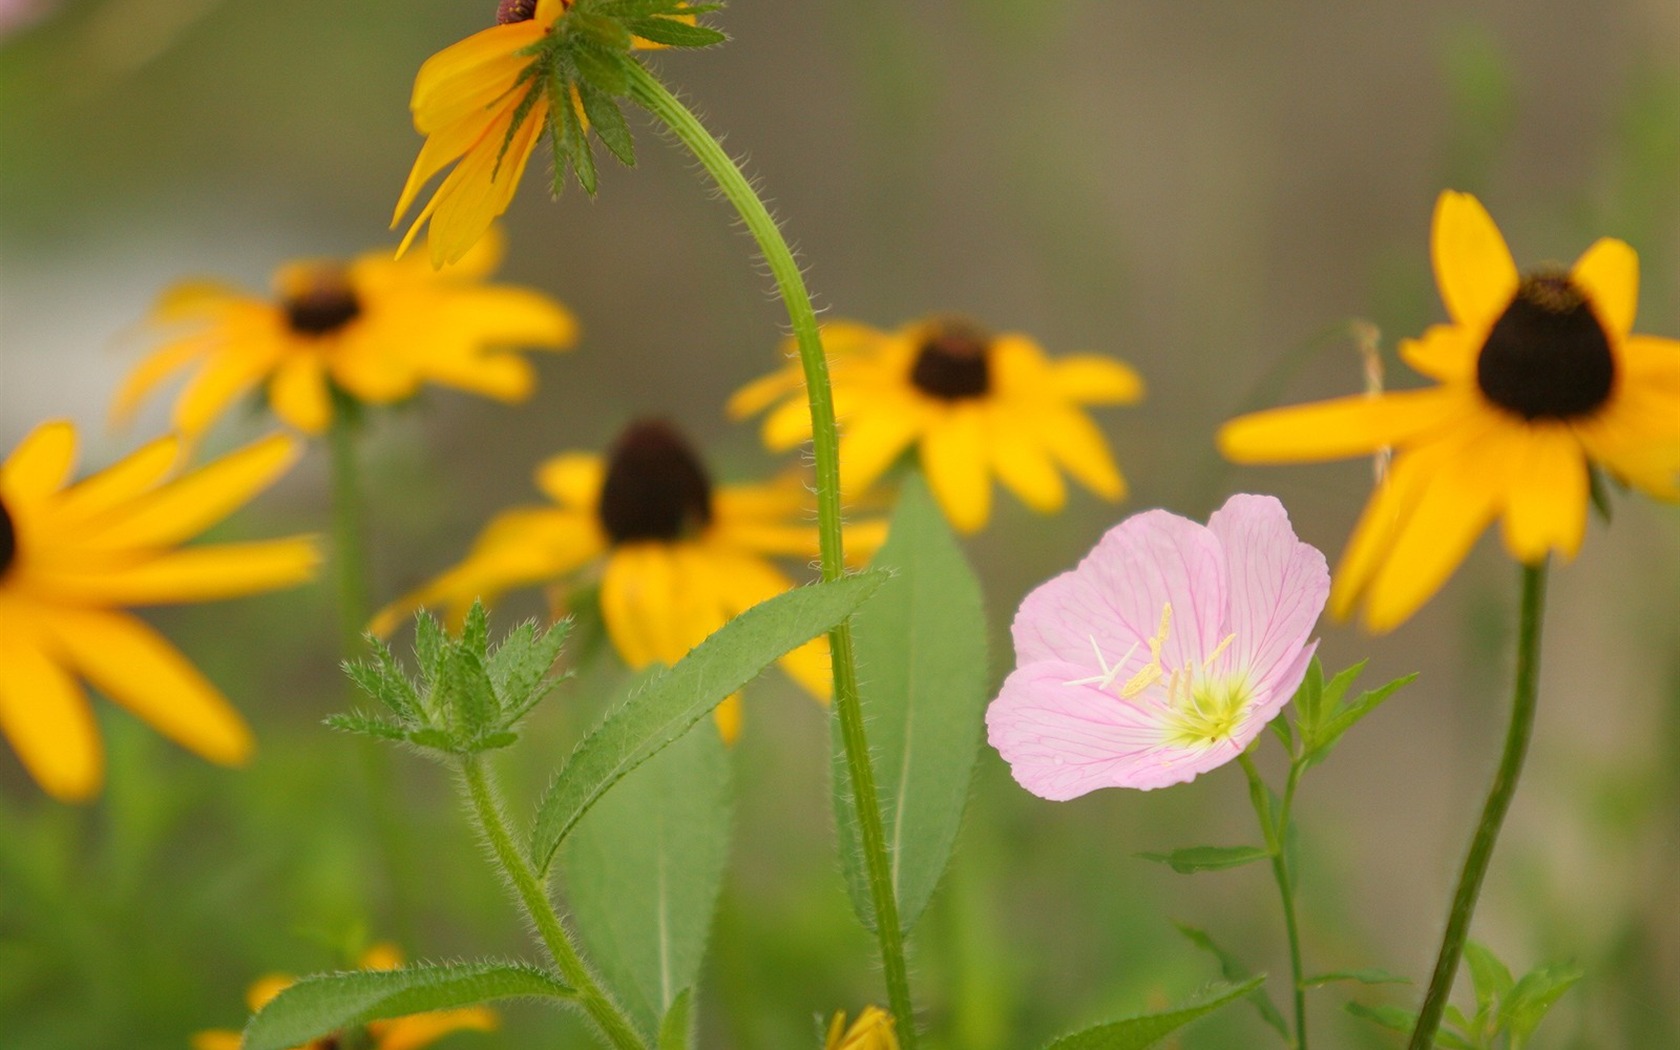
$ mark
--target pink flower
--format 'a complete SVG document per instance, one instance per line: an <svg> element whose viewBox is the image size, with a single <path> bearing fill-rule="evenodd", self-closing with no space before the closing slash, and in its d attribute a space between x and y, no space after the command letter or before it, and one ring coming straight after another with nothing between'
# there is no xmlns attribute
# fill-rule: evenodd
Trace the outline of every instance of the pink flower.
<svg viewBox="0 0 1680 1050"><path fill-rule="evenodd" d="M1317 642L1308 639L1328 597L1329 575L1323 554L1296 538L1281 502L1269 496L1235 495L1203 525L1158 509L1135 515L1109 531L1078 567L1041 585L1024 599L1012 626L1018 664L987 711L989 738L1022 786L1045 799L1066 800L1109 785L1150 789L1187 781L1238 756L1292 696L1306 672Z"/></svg>

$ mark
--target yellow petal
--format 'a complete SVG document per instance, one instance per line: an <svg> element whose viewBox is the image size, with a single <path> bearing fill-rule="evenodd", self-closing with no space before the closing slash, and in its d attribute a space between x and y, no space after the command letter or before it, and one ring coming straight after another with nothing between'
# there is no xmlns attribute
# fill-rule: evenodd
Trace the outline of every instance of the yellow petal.
<svg viewBox="0 0 1680 1050"><path fill-rule="evenodd" d="M972 404L958 404L930 424L922 435L920 447L921 461L932 493L953 526L960 532L971 533L984 526L990 515L991 480L987 470L987 439L980 410Z"/></svg>
<svg viewBox="0 0 1680 1050"><path fill-rule="evenodd" d="M0 468L0 495L17 504L32 502L59 490L67 483L75 465L77 442L74 426L70 422L60 420L40 424L23 439Z"/></svg>
<svg viewBox="0 0 1680 1050"><path fill-rule="evenodd" d="M226 765L242 765L252 753L253 741L248 726L217 689L169 643L140 620L125 614L88 610L61 610L46 622L69 662L94 686L167 737L211 761Z"/></svg>
<svg viewBox="0 0 1680 1050"><path fill-rule="evenodd" d="M54 521L61 526L70 527L86 524L134 499L163 481L179 460L182 445L177 437L169 436L151 442L108 467L74 484L62 493L54 509Z"/></svg>
<svg viewBox="0 0 1680 1050"><path fill-rule="evenodd" d="M126 377L113 398L111 417L113 425L122 426L128 424L142 401L164 380L213 348L215 344L200 334L165 345L142 359Z"/></svg>
<svg viewBox="0 0 1680 1050"><path fill-rule="evenodd" d="M1430 326L1418 339L1401 339L1398 349L1399 355L1411 368L1424 375L1444 383L1473 381L1481 345L1480 334L1456 324Z"/></svg>
<svg viewBox="0 0 1680 1050"><path fill-rule="evenodd" d="M281 420L307 434L320 436L331 425L333 412L321 358L315 353L292 355L276 370L268 388L270 407Z"/></svg>
<svg viewBox="0 0 1680 1050"><path fill-rule="evenodd" d="M1517 467L1506 480L1508 495L1503 520L1505 545L1514 558L1529 565L1537 563L1553 550L1570 559L1577 553L1585 532L1589 498L1589 479L1583 451L1578 441L1565 425L1531 425L1511 453Z"/></svg>
<svg viewBox="0 0 1680 1050"><path fill-rule="evenodd" d="M254 332L242 336L236 350L231 344L214 354L188 383L175 404L173 418L174 426L188 436L199 436L232 404L248 392L284 358L287 349L278 335L266 336Z"/></svg>
<svg viewBox="0 0 1680 1050"><path fill-rule="evenodd" d="M1452 319L1477 330L1489 327L1510 304L1518 288L1519 275L1505 241L1485 208L1472 195L1448 190L1439 195L1434 215L1431 245L1433 262L1440 293Z"/></svg>
<svg viewBox="0 0 1680 1050"><path fill-rule="evenodd" d="M206 1030L193 1034L190 1044L191 1050L241 1050L243 1039L242 1032L230 1030Z"/></svg>
<svg viewBox="0 0 1680 1050"><path fill-rule="evenodd" d="M791 365L754 380L738 390L731 396L726 405L726 412L729 418L736 420L744 419L768 408L773 404L796 393L804 394L803 371L796 365Z"/></svg>
<svg viewBox="0 0 1680 1050"><path fill-rule="evenodd" d="M762 439L767 449L773 452L785 452L811 439L812 426L808 403L802 398L787 401L770 412L766 417L762 427ZM846 427L851 425L847 420Z"/></svg>
<svg viewBox="0 0 1680 1050"><path fill-rule="evenodd" d="M482 1006L462 1009L431 1012L409 1016L385 1023L381 1027L377 1044L378 1050L418 1050L431 1044L449 1033L466 1030L493 1031L497 1025L496 1015Z"/></svg>
<svg viewBox="0 0 1680 1050"><path fill-rule="evenodd" d="M1637 309L1639 268L1637 253L1623 241L1604 237L1591 245L1576 262L1571 272L1573 282L1587 294L1595 315L1614 344L1630 335Z"/></svg>
<svg viewBox="0 0 1680 1050"><path fill-rule="evenodd" d="M1101 498L1113 502L1123 499L1126 493L1125 481L1111 455L1101 432L1080 409L1064 408L1044 412L1037 420L1037 436L1050 456L1075 479Z"/></svg>
<svg viewBox="0 0 1680 1050"><path fill-rule="evenodd" d="M535 389L536 377L534 366L523 356L510 352L488 352L475 355L450 358L434 358L426 363L426 376L433 382L506 402L513 403L527 399Z"/></svg>
<svg viewBox="0 0 1680 1050"><path fill-rule="evenodd" d="M274 434L229 454L141 498L119 516L113 516L109 528L114 540L125 546L138 547L173 544L191 538L229 515L271 484L295 463L303 449L301 442L286 434Z"/></svg>
<svg viewBox="0 0 1680 1050"><path fill-rule="evenodd" d="M1000 482L1014 493L1029 507L1041 513L1053 513L1065 506L1066 490L1057 469L1022 418L993 424L991 429L992 441L991 458Z"/></svg>
<svg viewBox="0 0 1680 1050"><path fill-rule="evenodd" d="M166 289L159 297L148 317L154 324L173 325L186 321L203 319L214 315L226 307L239 305L250 301L245 292L233 286L213 280L194 280L177 283Z"/></svg>
<svg viewBox="0 0 1680 1050"><path fill-rule="evenodd" d="M591 453L570 452L554 456L539 465L536 472L536 483L539 489L561 506L593 513L605 474L605 464L601 456Z"/></svg>
<svg viewBox="0 0 1680 1050"><path fill-rule="evenodd" d="M850 497L862 493L877 481L902 455L929 422L930 413L915 404L894 399L883 403L874 410L857 412L846 423L839 443L839 459L844 490Z"/></svg>
<svg viewBox="0 0 1680 1050"><path fill-rule="evenodd" d="M434 201L437 210L431 214L428 238L430 256L435 268L460 260L508 207L546 121L547 106L540 88L532 87L539 97L509 138L506 130L512 126L517 106L510 106L505 116L491 125L483 139L468 151L439 187Z"/></svg>
<svg viewBox="0 0 1680 1050"><path fill-rule="evenodd" d="M1223 425L1216 440L1223 455L1237 463L1302 462L1367 455L1385 447L1404 444L1446 423L1465 410L1464 395L1445 386L1391 393L1374 396L1357 395L1309 404L1269 410L1237 418Z"/></svg>
<svg viewBox="0 0 1680 1050"><path fill-rule="evenodd" d="M296 585L311 580L321 558L313 542L305 537L247 543L214 545L171 552L124 568L91 567L84 572L59 567L41 581L43 588L66 600L101 605L135 605L195 602L239 596Z"/></svg>
<svg viewBox="0 0 1680 1050"><path fill-rule="evenodd" d="M0 728L29 773L46 792L64 802L86 801L98 793L103 778L103 755L94 718L81 691L40 639L13 615L0 617L0 719Z"/></svg>
<svg viewBox="0 0 1680 1050"><path fill-rule="evenodd" d="M1054 362L1050 368L1056 391L1066 398L1082 404L1128 404L1137 402L1144 394L1143 380L1132 368L1117 360L1096 355L1071 355Z"/></svg>
<svg viewBox="0 0 1680 1050"><path fill-rule="evenodd" d="M451 289L436 310L439 315L438 324L452 326L470 343L558 349L572 346L577 341L578 325L574 316L552 298L530 289L508 286Z"/></svg>

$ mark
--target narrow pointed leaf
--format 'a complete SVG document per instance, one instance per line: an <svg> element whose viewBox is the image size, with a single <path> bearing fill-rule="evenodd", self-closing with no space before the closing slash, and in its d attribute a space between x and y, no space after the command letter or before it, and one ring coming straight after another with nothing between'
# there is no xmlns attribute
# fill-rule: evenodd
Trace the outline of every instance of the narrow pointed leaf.
<svg viewBox="0 0 1680 1050"><path fill-rule="evenodd" d="M1411 983L1410 979L1375 967L1355 970L1335 971L1304 977L1302 983L1304 987L1319 987L1340 982L1354 982L1368 985L1398 983Z"/></svg>
<svg viewBox="0 0 1680 1050"><path fill-rule="evenodd" d="M1574 965L1565 964L1535 969L1517 981L1500 1005L1500 1017L1504 1027L1511 1035L1514 1045L1519 1045L1530 1037L1548 1011L1571 987L1585 976L1585 971Z"/></svg>
<svg viewBox="0 0 1680 1050"><path fill-rule="evenodd" d="M1184 848L1166 853L1141 853L1136 855L1140 858L1167 865L1180 874L1189 874L1201 871L1227 869L1269 859L1272 855L1268 849L1249 846L1221 847L1201 846Z"/></svg>
<svg viewBox="0 0 1680 1050"><path fill-rule="evenodd" d="M624 24L632 33L647 40L673 47L684 48L702 48L724 43L729 39L727 35L711 27L680 22L673 18L657 16L630 20Z"/></svg>
<svg viewBox="0 0 1680 1050"><path fill-rule="evenodd" d="M979 583L924 482L914 474L904 482L886 543L876 556L872 567L894 574L854 621L857 661L866 678L862 701L901 924L907 933L925 908L947 866L958 832L981 739L988 688L986 626ZM866 926L873 928L873 904L856 827L849 770L837 717L831 727L834 803L842 863L855 912Z"/></svg>
<svg viewBox="0 0 1680 1050"><path fill-rule="evenodd" d="M1472 982L1479 1009L1485 1011L1502 999L1513 988L1514 980L1509 970L1486 946L1474 941L1468 941L1464 949L1464 959L1471 972Z"/></svg>
<svg viewBox="0 0 1680 1050"><path fill-rule="evenodd" d="M620 162L629 167L635 167L635 152L632 132L617 102L606 93L585 82L580 85L581 96L586 114L597 137Z"/></svg>
<svg viewBox="0 0 1680 1050"><path fill-rule="evenodd" d="M408 731L403 727L380 718L354 712L329 715L325 720L325 724L333 729L387 740L400 741L408 739Z"/></svg>
<svg viewBox="0 0 1680 1050"><path fill-rule="evenodd" d="M1343 1007L1349 1014L1372 1022L1384 1028L1404 1034L1411 1033L1417 1019L1417 1012L1391 1006L1371 1006L1351 1001ZM1434 1045L1445 1050L1478 1050L1474 1045L1453 1033L1442 1030L1435 1034Z"/></svg>
<svg viewBox="0 0 1680 1050"><path fill-rule="evenodd" d="M1177 930L1195 946L1212 955L1219 961L1222 977L1228 982L1239 983L1249 979L1252 973L1234 956L1217 943L1205 931L1180 923L1174 923ZM1256 986L1250 994L1251 1000L1263 1021L1287 1041L1289 1037L1288 1026L1282 1014L1263 987Z"/></svg>
<svg viewBox="0 0 1680 1050"><path fill-rule="evenodd" d="M1219 983L1211 986L1172 1010L1130 1018L1102 1025L1074 1034L1062 1037L1047 1045L1046 1050L1145 1050L1158 1044L1162 1039L1190 1023L1208 1015L1259 989L1264 981L1264 976L1257 976L1238 984Z"/></svg>
<svg viewBox="0 0 1680 1050"><path fill-rule="evenodd" d="M559 856L566 892L591 960L644 1035L653 1036L681 993L697 982L727 861L732 805L730 766L725 748L713 725L703 722L627 776L579 821Z"/></svg>
<svg viewBox="0 0 1680 1050"><path fill-rule="evenodd" d="M496 961L448 966L418 965L394 970L349 972L306 977L282 991L253 1017L244 1031L243 1050L286 1050L341 1029L377 1020L439 1010L462 1008L494 1000L514 997L572 999L574 992L549 972L527 965Z"/></svg>
<svg viewBox="0 0 1680 1050"><path fill-rule="evenodd" d="M642 690L608 714L602 723L580 743L542 798L532 836L531 857L538 868L545 871L556 849L586 811L618 780L670 743L782 655L840 623L881 586L885 574L870 572L794 589L753 607L724 625L671 668L653 677Z"/></svg>
<svg viewBox="0 0 1680 1050"><path fill-rule="evenodd" d="M672 1003L661 1023L657 1043L657 1050L689 1050L694 1026L693 1017L693 988L682 990Z"/></svg>

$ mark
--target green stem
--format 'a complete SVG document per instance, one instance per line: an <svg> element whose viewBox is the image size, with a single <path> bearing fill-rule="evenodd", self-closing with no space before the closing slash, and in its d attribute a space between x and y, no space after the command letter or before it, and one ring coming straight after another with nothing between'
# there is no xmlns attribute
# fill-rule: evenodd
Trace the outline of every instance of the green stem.
<svg viewBox="0 0 1680 1050"><path fill-rule="evenodd" d="M1297 1050L1308 1050L1305 984L1298 924L1295 908L1295 874L1289 864L1286 839L1290 825L1293 800L1299 780L1300 766L1292 761L1287 784L1276 822L1271 818L1264 803L1268 792L1252 759L1245 753L1238 758L1249 781L1250 795L1270 854L1274 877L1279 889L1291 963L1295 1030L1293 1045Z"/></svg>
<svg viewBox="0 0 1680 1050"><path fill-rule="evenodd" d="M1452 989L1476 903L1502 823L1511 803L1532 735L1537 702L1541 632L1547 570L1544 560L1538 565L1524 566L1516 673L1512 712L1502 756L1462 869L1430 985L1409 1044L1410 1050L1427 1050L1432 1046Z"/></svg>
<svg viewBox="0 0 1680 1050"><path fill-rule="evenodd" d="M841 518L838 437L827 366L815 313L796 260L766 206L731 157L693 114L638 62L627 62L631 97L661 120L694 155L734 207L759 246L781 294L799 350L811 414L822 578L833 581L844 573ZM894 894L883 824L860 703L851 630L849 620L830 632L835 707L846 753L855 808L874 909L875 924L890 1006L895 1017L898 1038L904 1050L916 1050L917 1038L902 935Z"/></svg>
<svg viewBox="0 0 1680 1050"><path fill-rule="evenodd" d="M621 1011L604 992L579 955L552 904L543 880L516 845L510 832L496 790L482 761L474 755L461 759L458 769L466 786L480 832L491 847L500 868L514 890L530 922L534 925L562 977L576 992L580 1004L612 1046L621 1050L645 1050L644 1042Z"/></svg>

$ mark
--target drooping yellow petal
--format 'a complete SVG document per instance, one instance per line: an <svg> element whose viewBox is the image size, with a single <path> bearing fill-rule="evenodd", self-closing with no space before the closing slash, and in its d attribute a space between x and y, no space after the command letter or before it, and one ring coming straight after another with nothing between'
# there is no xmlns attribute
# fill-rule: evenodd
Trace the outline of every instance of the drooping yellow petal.
<svg viewBox="0 0 1680 1050"><path fill-rule="evenodd" d="M17 504L33 502L64 487L74 469L77 445L76 433L71 422L59 420L40 424L18 444L0 468L0 496Z"/></svg>
<svg viewBox="0 0 1680 1050"><path fill-rule="evenodd" d="M1456 324L1430 326L1419 339L1400 339L1398 350L1400 357L1417 372L1443 383L1474 381L1482 334Z"/></svg>
<svg viewBox="0 0 1680 1050"><path fill-rule="evenodd" d="M46 792L64 802L86 801L98 793L103 778L103 754L93 716L81 691L34 632L13 613L0 611L0 729L29 773Z"/></svg>
<svg viewBox="0 0 1680 1050"><path fill-rule="evenodd" d="M454 327L466 340L476 344L491 344L550 349L560 349L574 345L578 337L578 324L573 314L554 300L534 290L513 286L478 286L451 289L437 312L441 323Z"/></svg>
<svg viewBox="0 0 1680 1050"><path fill-rule="evenodd" d="M749 383L735 392L726 403L726 413L730 419L740 420L759 413L779 401L796 393L803 395L804 385L802 371L796 366L788 366L763 376Z"/></svg>
<svg viewBox="0 0 1680 1050"><path fill-rule="evenodd" d="M310 353L290 355L276 370L268 388L270 407L281 420L307 434L322 435L332 423L333 412L321 356Z"/></svg>
<svg viewBox="0 0 1680 1050"><path fill-rule="evenodd" d="M670 610L676 586L674 566L667 546L658 542L622 543L608 557L602 578L601 593L602 613L609 637L627 666L638 669L657 663L674 663L688 648L681 645L670 623L675 619Z"/></svg>
<svg viewBox="0 0 1680 1050"><path fill-rule="evenodd" d="M1504 239L1483 205L1472 195L1448 190L1439 196L1434 213L1431 250L1438 287L1450 316L1460 324L1485 331L1509 305L1517 291L1520 276Z"/></svg>
<svg viewBox="0 0 1680 1050"><path fill-rule="evenodd" d="M1444 386L1370 396L1356 395L1311 404L1274 409L1243 416L1222 426L1216 439L1223 455L1237 463L1306 462L1366 455L1385 447L1403 443L1449 423L1465 409L1463 392Z"/></svg>
<svg viewBox="0 0 1680 1050"><path fill-rule="evenodd" d="M489 352L475 355L446 358L437 356L427 363L427 378L434 382L505 402L516 403L529 398L536 385L536 370L525 357L509 352Z"/></svg>
<svg viewBox="0 0 1680 1050"><path fill-rule="evenodd" d="M1511 455L1516 468L1505 481L1509 494L1503 517L1503 535L1508 552L1524 564L1536 564L1554 550L1569 559L1577 553L1584 536L1588 512L1589 488L1587 465L1579 442L1564 424L1531 425L1515 439Z"/></svg>
<svg viewBox="0 0 1680 1050"><path fill-rule="evenodd" d="M847 496L861 494L877 481L902 455L935 414L916 404L907 402L897 409L859 414L846 424L840 438L839 455L842 483ZM794 402L802 412L805 407L804 402ZM809 430L809 419L806 415L807 435Z"/></svg>
<svg viewBox="0 0 1680 1050"><path fill-rule="evenodd" d="M429 253L435 268L460 260L489 228L493 220L505 211L520 181L547 117L547 105L540 87L530 87L539 97L509 136L508 129L514 125L516 107L509 106L506 115L490 125L483 139L471 148L440 185L434 198L435 212L431 212L428 236ZM416 223L425 220L427 212Z"/></svg>
<svg viewBox="0 0 1680 1050"><path fill-rule="evenodd" d="M981 409L975 404L958 404L930 424L922 436L920 446L921 461L932 493L948 519L959 532L972 533L983 527L990 516L991 481L987 468L987 440Z"/></svg>
<svg viewBox="0 0 1680 1050"><path fill-rule="evenodd" d="M1587 294L1594 312L1613 344L1623 340L1630 334L1637 310L1639 269L1637 254L1627 243L1613 238L1603 238L1591 245L1576 262L1571 271L1572 281Z"/></svg>
<svg viewBox="0 0 1680 1050"><path fill-rule="evenodd" d="M605 473L605 463L598 454L571 452L554 456L540 464L535 474L537 486L559 505L573 509L594 512Z"/></svg>
<svg viewBox="0 0 1680 1050"><path fill-rule="evenodd" d="M811 439L812 433L812 423L807 402L802 398L790 399L777 407L767 415L762 426L762 439L766 447L774 452L785 452ZM843 425L849 427L853 421L847 420Z"/></svg>
<svg viewBox="0 0 1680 1050"><path fill-rule="evenodd" d="M1100 431L1088 416L1073 407L1044 411L1037 418L1036 433L1044 448L1059 465L1084 486L1101 498L1113 502L1123 499L1126 493L1125 481L1111 455Z"/></svg>
<svg viewBox="0 0 1680 1050"><path fill-rule="evenodd" d="M378 1023L377 1050L420 1050L448 1034L462 1030L493 1031L497 1026L497 1016L483 1006L461 1009L424 1013Z"/></svg>
<svg viewBox="0 0 1680 1050"><path fill-rule="evenodd" d="M991 440L990 457L1000 482L1032 509L1041 513L1055 513L1066 504L1066 488L1049 455L1035 437L1030 418L1009 418L998 412L1004 418L989 428Z"/></svg>
<svg viewBox="0 0 1680 1050"><path fill-rule="evenodd" d="M248 726L218 690L168 642L138 619L125 614L101 611L63 609L46 623L66 659L94 686L166 736L208 760L225 765L239 765L248 760L254 745Z"/></svg>
<svg viewBox="0 0 1680 1050"><path fill-rule="evenodd" d="M158 546L177 543L194 536L228 516L277 479L296 462L304 447L297 439L285 434L273 434L219 459L135 501L124 513L112 517L108 530L113 540L127 547Z"/></svg>
<svg viewBox="0 0 1680 1050"><path fill-rule="evenodd" d="M243 1042L243 1032L229 1030L207 1030L193 1034L190 1043L191 1050L241 1050Z"/></svg>
<svg viewBox="0 0 1680 1050"><path fill-rule="evenodd" d="M167 344L148 355L126 376L114 397L110 414L113 425L124 426L131 421L140 404L160 383L198 358L213 350L215 344L200 334Z"/></svg>
<svg viewBox="0 0 1680 1050"><path fill-rule="evenodd" d="M173 435L150 442L111 466L79 481L62 492L53 510L53 521L56 528L76 528L93 522L162 482L180 458L181 441Z"/></svg>
<svg viewBox="0 0 1680 1050"><path fill-rule="evenodd" d="M1089 354L1066 356L1051 363L1051 375L1054 389L1063 397L1080 404L1099 405L1131 404L1141 399L1144 393L1144 382L1137 372L1122 362L1110 358Z"/></svg>
<svg viewBox="0 0 1680 1050"><path fill-rule="evenodd" d="M285 347L275 335L253 331L242 334L236 351L215 353L187 384L173 408L174 426L188 436L201 435L233 403L256 386L285 355Z"/></svg>
<svg viewBox="0 0 1680 1050"><path fill-rule="evenodd" d="M105 606L186 603L234 597L297 585L312 579L321 557L311 539L295 538L244 543L212 545L169 552L127 567L92 566L82 572L70 567L55 567L50 576L43 575L40 582L43 589L64 600Z"/></svg>

